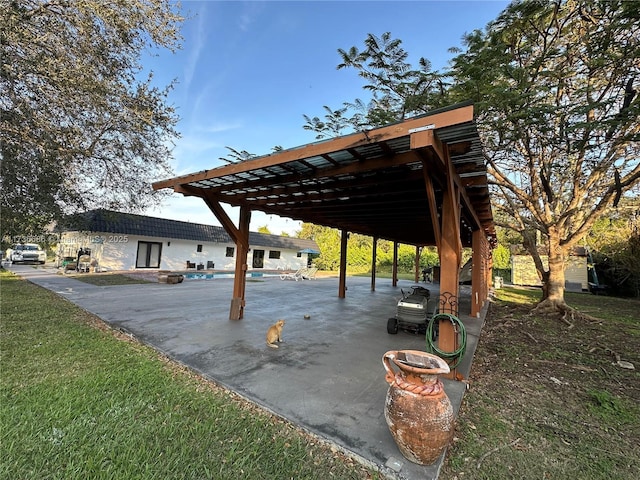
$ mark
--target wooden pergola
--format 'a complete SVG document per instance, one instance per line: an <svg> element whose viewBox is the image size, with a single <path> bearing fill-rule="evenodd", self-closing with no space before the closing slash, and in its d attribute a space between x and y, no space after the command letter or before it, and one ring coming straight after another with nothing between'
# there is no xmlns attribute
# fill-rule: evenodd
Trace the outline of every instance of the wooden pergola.
<svg viewBox="0 0 640 480"><path fill-rule="evenodd" d="M476 317L487 297L491 273L491 251L495 235L485 164L480 141L474 121L473 105L466 102L383 127L352 134L153 183L153 189L172 188L174 192L202 198L234 241L237 249L234 288L230 314L230 319L242 319L244 306L250 217L254 210L339 229L342 233L342 249L338 297L344 298L346 290L346 248L348 231L374 237L374 266L376 241L380 239L416 246L416 253L423 246L437 246L440 258L440 291L458 295L458 278L463 247L471 247L473 252L471 315ZM223 203L240 207L239 223L235 225L222 207ZM439 348L447 350L447 332L441 330ZM371 288L375 288L375 268Z"/></svg>

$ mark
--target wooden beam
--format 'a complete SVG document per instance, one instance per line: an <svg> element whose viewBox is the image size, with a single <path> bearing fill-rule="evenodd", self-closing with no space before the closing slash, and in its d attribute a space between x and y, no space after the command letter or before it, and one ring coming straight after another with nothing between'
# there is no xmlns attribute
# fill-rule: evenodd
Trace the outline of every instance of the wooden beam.
<svg viewBox="0 0 640 480"><path fill-rule="evenodd" d="M428 148L434 151L435 155L434 159L438 161L438 165L442 170L445 166L445 161L444 148L441 142L433 130L426 130L411 134L410 141L410 146L412 150Z"/></svg>
<svg viewBox="0 0 640 480"><path fill-rule="evenodd" d="M370 172L419 162L421 160L414 151L409 151L390 157L385 156L366 160L358 161L354 161L349 164L324 168L318 168L311 175L279 176L279 183L289 183L298 182L304 180L330 179L334 177L360 173L364 170ZM267 185L274 180L267 179L262 183ZM249 181L244 184L248 186L254 186L253 182Z"/></svg>
<svg viewBox="0 0 640 480"><path fill-rule="evenodd" d="M432 225L438 249L440 249L441 233L440 224L440 220L438 216L436 197L432 179L425 163L423 163L423 174L428 201Z"/></svg>
<svg viewBox="0 0 640 480"><path fill-rule="evenodd" d="M247 252L249 247L248 242L248 236L243 236L238 228L236 227L219 202L211 198L207 195L201 197L220 222L225 230L237 245L242 242L247 242L242 244Z"/></svg>
<svg viewBox="0 0 640 480"><path fill-rule="evenodd" d="M462 190L456 180L457 175L451 162L447 149L444 149L445 161L447 172L447 191L451 195L445 195L445 199L443 199L443 211L445 207L444 203L448 201L450 207L449 220L455 222L456 228L456 234L458 258L458 270L461 264L462 248L462 243L460 233L460 212L461 208L460 203L460 192ZM473 206L469 205L470 212L473 212ZM478 223L478 229L480 226Z"/></svg>
<svg viewBox="0 0 640 480"><path fill-rule="evenodd" d="M471 187L488 187L488 182L486 172L478 172L473 175L466 175L463 177L461 177L461 182L462 186L466 188Z"/></svg>
<svg viewBox="0 0 640 480"><path fill-rule="evenodd" d="M433 130L427 130L411 134L411 149L423 149L430 150L436 155L430 155L431 158L436 160L436 164L440 170L444 171L448 176L447 181L451 181L455 183L459 190L460 195L466 208L470 213L475 224L475 228L482 228L482 224L479 219L474 209L474 205L466 194L464 183L454 168L450 157L448 145L442 143Z"/></svg>
<svg viewBox="0 0 640 480"><path fill-rule="evenodd" d="M400 189L404 183L415 181L420 178L420 172L416 171L402 172L391 172L380 172L354 185L353 179L337 179L332 178L321 185L314 185L304 189L298 186L273 186L273 180L267 181L258 187L250 182L246 184L246 188L258 188L258 191L245 192L233 196L233 200L249 201L253 204L259 205L282 202L281 198L291 202L291 195L295 193L301 193L295 196L297 204L299 198L308 201L320 199L324 201L347 196L352 197L361 196L366 198L371 195L371 191L380 192L380 185L383 181L386 187L396 186ZM225 189L216 189L202 189L202 191L210 191L214 194ZM280 198L271 198L275 196Z"/></svg>

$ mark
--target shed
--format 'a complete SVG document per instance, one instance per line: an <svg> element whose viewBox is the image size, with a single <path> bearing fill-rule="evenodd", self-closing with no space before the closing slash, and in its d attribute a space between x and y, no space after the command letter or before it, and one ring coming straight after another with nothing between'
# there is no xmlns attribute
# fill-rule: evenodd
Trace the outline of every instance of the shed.
<svg viewBox="0 0 640 480"><path fill-rule="evenodd" d="M584 247L575 247L566 261L565 276L565 289L569 291L586 291L589 289L588 278L588 265L587 252ZM542 284L539 277L532 257L521 246L511 245L511 252L512 282L515 285L530 286L541 286ZM541 254L540 256L545 268L548 268L548 255Z"/></svg>

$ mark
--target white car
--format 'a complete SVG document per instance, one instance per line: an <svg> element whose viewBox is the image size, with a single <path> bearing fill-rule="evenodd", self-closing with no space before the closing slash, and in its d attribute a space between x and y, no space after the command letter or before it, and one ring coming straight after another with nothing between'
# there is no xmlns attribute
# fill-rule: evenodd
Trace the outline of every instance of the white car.
<svg viewBox="0 0 640 480"><path fill-rule="evenodd" d="M11 248L7 249L5 259L14 263L24 263L29 262L45 264L46 260L46 252L37 244L26 243L22 244L16 244Z"/></svg>

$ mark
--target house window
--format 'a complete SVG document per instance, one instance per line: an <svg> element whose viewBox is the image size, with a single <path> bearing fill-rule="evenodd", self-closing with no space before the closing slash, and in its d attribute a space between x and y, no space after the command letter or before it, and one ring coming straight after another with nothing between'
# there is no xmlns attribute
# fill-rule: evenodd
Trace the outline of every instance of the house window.
<svg viewBox="0 0 640 480"><path fill-rule="evenodd" d="M281 255L281 252L279 251L269 251L269 258L272 259L280 259Z"/></svg>
<svg viewBox="0 0 640 480"><path fill-rule="evenodd" d="M161 255L162 243L154 242L149 242L139 241L138 243L136 263L136 268L159 268Z"/></svg>
<svg viewBox="0 0 640 480"><path fill-rule="evenodd" d="M226 257L234 257L234 253L235 249L234 247L226 247Z"/></svg>
<svg viewBox="0 0 640 480"><path fill-rule="evenodd" d="M198 253L202 252L203 248L204 247L200 244L198 244L197 247L197 251Z"/></svg>
<svg viewBox="0 0 640 480"><path fill-rule="evenodd" d="M265 251L263 250L256 249L253 253L253 260L252 267L255 268L264 268L264 257Z"/></svg>

